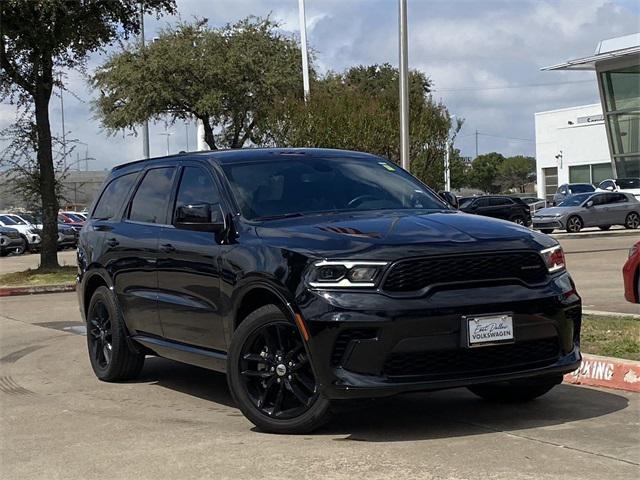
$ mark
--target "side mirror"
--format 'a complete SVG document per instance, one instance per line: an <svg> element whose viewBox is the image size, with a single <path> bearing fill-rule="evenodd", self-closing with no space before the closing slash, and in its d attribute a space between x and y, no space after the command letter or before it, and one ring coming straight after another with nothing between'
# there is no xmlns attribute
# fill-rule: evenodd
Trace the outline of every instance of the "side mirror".
<svg viewBox="0 0 640 480"><path fill-rule="evenodd" d="M439 191L439 196L446 202L453 207L457 209L459 208L459 203L457 197L452 193L448 191L441 191L440 193Z"/></svg>
<svg viewBox="0 0 640 480"><path fill-rule="evenodd" d="M219 204L213 204L203 203L201 204L184 205L177 207L175 218L175 227L183 229L201 231L218 232L224 230L225 226L224 212Z"/></svg>
<svg viewBox="0 0 640 480"><path fill-rule="evenodd" d="M590 208L593 207L594 203L592 200L589 200L585 205L586 208Z"/></svg>

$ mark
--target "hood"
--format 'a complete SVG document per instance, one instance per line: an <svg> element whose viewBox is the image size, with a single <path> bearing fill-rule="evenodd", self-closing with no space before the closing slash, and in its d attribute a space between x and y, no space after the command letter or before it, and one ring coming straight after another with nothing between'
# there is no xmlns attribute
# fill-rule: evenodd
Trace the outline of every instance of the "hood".
<svg viewBox="0 0 640 480"><path fill-rule="evenodd" d="M537 210L534 216L538 217L541 216L563 216L570 213L583 209L579 206L574 206L572 207L554 207L544 208Z"/></svg>
<svg viewBox="0 0 640 480"><path fill-rule="evenodd" d="M346 258L355 256L390 259L439 253L451 253L475 250L544 248L556 244L551 238L510 222L454 211L421 212L411 211L371 211L323 215L309 215L304 217L268 222L256 228L256 234L268 244L301 252L313 257L328 258Z"/></svg>

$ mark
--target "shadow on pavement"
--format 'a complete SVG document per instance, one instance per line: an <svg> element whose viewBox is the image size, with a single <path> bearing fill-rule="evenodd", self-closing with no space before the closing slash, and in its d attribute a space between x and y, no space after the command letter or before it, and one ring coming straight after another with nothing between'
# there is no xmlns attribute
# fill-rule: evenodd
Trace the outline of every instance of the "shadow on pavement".
<svg viewBox="0 0 640 480"><path fill-rule="evenodd" d="M544 396L529 403L517 405L491 403L480 399L464 389L457 389L434 392L407 394L384 399L352 401L342 405L333 420L313 435L349 435L336 441L359 441L382 442L408 441L459 437L482 434L492 431L518 431L535 428L561 425L572 422L600 417L627 408L629 401L624 396L600 390L568 385L560 385ZM148 357L139 382L150 382L166 388L226 406L235 407L227 386L226 375L156 357Z"/></svg>

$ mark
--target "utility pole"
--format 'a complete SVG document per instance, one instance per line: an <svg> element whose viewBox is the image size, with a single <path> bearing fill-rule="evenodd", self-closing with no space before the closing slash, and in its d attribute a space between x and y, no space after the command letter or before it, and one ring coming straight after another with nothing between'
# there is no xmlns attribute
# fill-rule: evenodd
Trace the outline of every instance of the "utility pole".
<svg viewBox="0 0 640 480"><path fill-rule="evenodd" d="M145 120L142 125L143 158L149 158L149 132L148 121ZM142 3L140 3L139 11L140 19L140 42L141 48L143 51L145 47L144 20L144 8Z"/></svg>
<svg viewBox="0 0 640 480"><path fill-rule="evenodd" d="M303 84L304 98L306 102L309 98L310 90L309 77L308 54L306 32L305 0L299 0L299 12L300 34L302 61Z"/></svg>
<svg viewBox="0 0 640 480"><path fill-rule="evenodd" d="M450 155L451 145L449 140L447 139L445 146L446 147L445 158L444 172L445 182L445 191L449 192L451 190L450 167Z"/></svg>
<svg viewBox="0 0 640 480"><path fill-rule="evenodd" d="M475 133L475 158L479 157L478 156L478 131L476 128Z"/></svg>
<svg viewBox="0 0 640 480"><path fill-rule="evenodd" d="M409 98L408 91L409 87L408 80L408 43L407 20L407 0L399 0L399 55L400 107L400 148L401 166L408 171L410 166L409 151Z"/></svg>
<svg viewBox="0 0 640 480"><path fill-rule="evenodd" d="M166 136L166 143L167 141L166 150L166 154L167 156L170 155L170 143L169 138L172 134L173 136L173 132L164 132L158 134L161 135Z"/></svg>

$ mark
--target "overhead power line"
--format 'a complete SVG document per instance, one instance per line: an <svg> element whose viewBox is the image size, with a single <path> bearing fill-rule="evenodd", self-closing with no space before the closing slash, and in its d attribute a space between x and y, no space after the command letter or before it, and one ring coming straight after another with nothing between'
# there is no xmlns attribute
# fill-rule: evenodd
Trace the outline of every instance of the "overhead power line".
<svg viewBox="0 0 640 480"><path fill-rule="evenodd" d="M453 92L472 91L495 90L542 87L575 84L596 82L596 79L590 79L588 80L569 81L549 83L527 84L520 84L500 86L474 87L466 87L447 89L448 88L443 89L435 88L431 90L434 92Z"/></svg>

